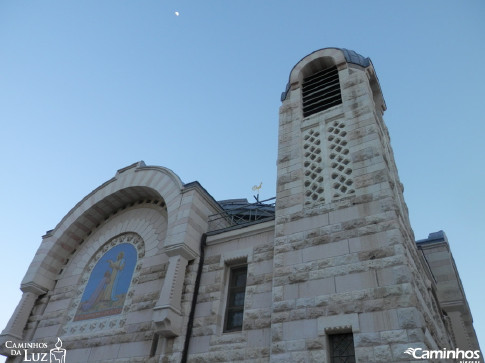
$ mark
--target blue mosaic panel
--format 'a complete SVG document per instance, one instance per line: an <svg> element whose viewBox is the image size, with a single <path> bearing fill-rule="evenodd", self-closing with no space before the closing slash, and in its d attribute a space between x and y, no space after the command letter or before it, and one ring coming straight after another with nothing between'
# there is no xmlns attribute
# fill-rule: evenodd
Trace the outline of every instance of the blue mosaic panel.
<svg viewBox="0 0 485 363"><path fill-rule="evenodd" d="M123 308L127 293L130 286L137 259L137 253L135 248L132 244L126 243L122 243L112 248L102 256L93 269L81 299L74 321L86 320L120 314Z"/></svg>

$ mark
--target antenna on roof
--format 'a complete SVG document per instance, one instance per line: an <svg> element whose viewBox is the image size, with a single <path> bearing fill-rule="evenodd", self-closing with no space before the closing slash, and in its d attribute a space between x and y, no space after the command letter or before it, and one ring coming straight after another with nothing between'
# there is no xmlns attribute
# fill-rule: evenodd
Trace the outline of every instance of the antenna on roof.
<svg viewBox="0 0 485 363"><path fill-rule="evenodd" d="M259 201L259 191L262 187L262 182L260 182L259 186L255 185L252 188L253 191L257 191L257 195L253 196L256 200L257 203L261 203Z"/></svg>

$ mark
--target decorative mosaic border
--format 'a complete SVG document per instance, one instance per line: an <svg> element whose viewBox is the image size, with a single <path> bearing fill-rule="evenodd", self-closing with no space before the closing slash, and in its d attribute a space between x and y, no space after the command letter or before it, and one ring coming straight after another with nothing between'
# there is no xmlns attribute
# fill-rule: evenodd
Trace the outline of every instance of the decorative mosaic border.
<svg viewBox="0 0 485 363"><path fill-rule="evenodd" d="M131 232L127 232L114 237L102 246L92 257L84 271L78 288L75 293L73 300L68 310L68 321L61 330L61 334L65 336L87 336L92 337L98 335L115 334L113 333L124 332L124 326L126 322L126 314L129 310L134 292L134 286L138 283L140 271L142 266L141 261L145 254L144 241L138 234ZM133 245L137 251L137 262L133 274L131 283L125 301L122 312L116 315L87 320L78 321L74 321L74 319L84 291L88 282L92 271L97 263L106 252L112 248L123 243L128 243Z"/></svg>

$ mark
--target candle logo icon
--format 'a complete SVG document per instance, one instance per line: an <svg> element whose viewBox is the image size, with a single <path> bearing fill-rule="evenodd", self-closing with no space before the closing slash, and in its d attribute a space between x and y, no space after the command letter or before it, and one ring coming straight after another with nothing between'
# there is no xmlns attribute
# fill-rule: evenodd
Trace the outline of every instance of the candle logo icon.
<svg viewBox="0 0 485 363"><path fill-rule="evenodd" d="M54 349L53 347L50 351L50 362L53 363L65 363L66 355L66 349L62 348L62 342L59 337Z"/></svg>

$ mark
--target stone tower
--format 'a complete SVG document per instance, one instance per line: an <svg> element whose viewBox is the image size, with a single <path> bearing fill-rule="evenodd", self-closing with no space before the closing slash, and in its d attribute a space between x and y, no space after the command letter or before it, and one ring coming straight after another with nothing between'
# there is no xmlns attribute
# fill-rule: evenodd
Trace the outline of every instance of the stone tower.
<svg viewBox="0 0 485 363"><path fill-rule="evenodd" d="M355 355L359 362L370 361L390 362L411 358L403 352L410 346L426 349L453 348L446 326L446 320L437 304L433 279L416 246L403 197L403 187L399 180L388 133L382 117L386 107L377 77L370 59L346 49L328 48L313 52L298 62L291 72L280 110L274 262L272 348L273 359L295 349L295 344L302 336L309 341L326 335L330 340L337 336L354 341ZM327 358L311 355L323 353L304 345L300 348L302 356L319 361ZM284 329L276 323L289 320L294 323Z"/></svg>

